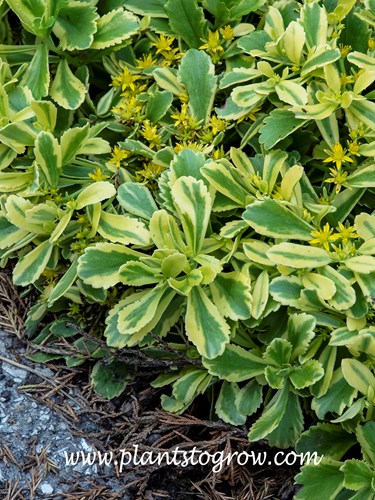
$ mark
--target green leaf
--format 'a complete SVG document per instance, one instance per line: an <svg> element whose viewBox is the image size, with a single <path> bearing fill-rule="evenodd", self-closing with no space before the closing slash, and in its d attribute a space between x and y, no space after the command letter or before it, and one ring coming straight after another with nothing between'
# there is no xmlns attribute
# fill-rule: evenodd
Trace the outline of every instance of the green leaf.
<svg viewBox="0 0 375 500"><path fill-rule="evenodd" d="M268 364L263 358L237 345L230 344L225 347L223 354L213 359L203 358L202 363L208 369L209 373L229 382L239 382L250 379L262 374Z"/></svg>
<svg viewBox="0 0 375 500"><path fill-rule="evenodd" d="M171 106L173 101L173 96L172 92L166 91L156 91L155 93L150 95L147 101L146 116L151 122L156 123L164 117Z"/></svg>
<svg viewBox="0 0 375 500"><path fill-rule="evenodd" d="M339 462L325 458L317 465L312 463L304 466L299 474L295 478L296 483L303 485L295 497L296 500L303 500L316 498L317 491L325 500L334 500L338 498L338 494L343 488L344 475L340 468L343 462Z"/></svg>
<svg viewBox="0 0 375 500"><path fill-rule="evenodd" d="M104 364L99 360L94 366L91 373L91 382L94 390L98 395L108 399L112 399L120 395L124 390L132 377L126 365L120 362L114 361L108 364Z"/></svg>
<svg viewBox="0 0 375 500"><path fill-rule="evenodd" d="M312 385L319 380L324 376L324 370L321 364L317 360L311 359L302 365L297 367L290 373L289 377L292 383L296 389L302 389Z"/></svg>
<svg viewBox="0 0 375 500"><path fill-rule="evenodd" d="M319 419L324 419L327 412L337 413L338 415L342 414L345 408L350 406L357 394L357 391L348 384L342 374L341 368L335 369L330 386L326 394L321 397L313 399L311 406L317 415Z"/></svg>
<svg viewBox="0 0 375 500"><path fill-rule="evenodd" d="M122 265L119 272L120 278L123 283L134 286L140 286L158 283L161 281L160 275L158 275L157 271L146 264L142 262L131 261Z"/></svg>
<svg viewBox="0 0 375 500"><path fill-rule="evenodd" d="M224 381L216 401L215 410L217 414L224 422L229 423L233 425L241 425L245 424L246 420L246 415L241 413L236 405L236 401L238 396L240 392L239 386L235 383L228 382Z"/></svg>
<svg viewBox="0 0 375 500"><path fill-rule="evenodd" d="M369 466L369 465L362 461L354 459L346 460L344 464L340 469L344 474L344 486L349 489L357 491L363 488L367 487L371 487L375 478L375 472Z"/></svg>
<svg viewBox="0 0 375 500"><path fill-rule="evenodd" d="M252 425L248 434L248 439L251 441L257 441L264 438L277 428L285 413L287 408L289 396L289 388L286 384L282 389L278 390L265 408L259 419Z"/></svg>
<svg viewBox="0 0 375 500"><path fill-rule="evenodd" d="M134 13L155 18L167 18L168 16L165 10L165 0L143 0L141 4L140 4L139 0L126 0L126 8L134 12Z"/></svg>
<svg viewBox="0 0 375 500"><path fill-rule="evenodd" d="M157 247L160 249L166 248L179 250L180 252L185 253L186 249L186 245L183 240L181 231L180 231L176 221L166 210L159 210L154 212L150 221L150 226L149 226L152 239Z"/></svg>
<svg viewBox="0 0 375 500"><path fill-rule="evenodd" d="M117 199L122 207L128 212L147 220L150 220L154 212L158 210L158 208L148 188L147 187L136 182L127 182L127 183L120 185L117 192Z"/></svg>
<svg viewBox="0 0 375 500"><path fill-rule="evenodd" d="M258 319L262 316L268 301L269 297L269 275L267 271L263 271L257 278L252 292L253 297L252 310L251 314L253 318Z"/></svg>
<svg viewBox="0 0 375 500"><path fill-rule="evenodd" d="M185 322L186 334L190 341L196 346L198 351L204 358L211 359L215 358L223 353L226 345L229 340L230 328L216 307L199 286L192 288L187 300L187 305Z"/></svg>
<svg viewBox="0 0 375 500"><path fill-rule="evenodd" d="M335 295L337 290L334 282L330 279L316 273L310 272L305 272L302 276L302 283L305 288L312 289L316 290L321 298L324 300L329 300Z"/></svg>
<svg viewBox="0 0 375 500"><path fill-rule="evenodd" d="M369 421L357 427L356 434L357 440L361 446L362 452L366 460L375 467L375 421Z"/></svg>
<svg viewBox="0 0 375 500"><path fill-rule="evenodd" d="M47 12L46 5L43 0L7 0L8 5L12 10L19 18L23 25L26 30L38 36L42 36L42 37L47 35L46 31L41 26L38 30L36 21L41 19L46 17Z"/></svg>
<svg viewBox="0 0 375 500"><path fill-rule="evenodd" d="M71 162L79 151L82 146L86 141L86 139L89 137L90 129L88 122L85 126L81 127L68 128L62 135L60 141L61 145L62 157L62 165L65 165Z"/></svg>
<svg viewBox="0 0 375 500"><path fill-rule="evenodd" d="M310 50L326 43L327 39L327 33L328 23L327 14L325 8L314 2L315 3L304 3L301 12L301 18L306 36L306 45Z"/></svg>
<svg viewBox="0 0 375 500"><path fill-rule="evenodd" d="M362 239L367 240L375 237L375 217L369 214L365 213L361 213L355 217L355 228L358 234Z"/></svg>
<svg viewBox="0 0 375 500"><path fill-rule="evenodd" d="M134 219L124 215L113 214L102 211L97 231L104 238L112 242L119 243L126 245L132 244L144 246L149 245L151 241L149 232L143 223L137 219Z"/></svg>
<svg viewBox="0 0 375 500"><path fill-rule="evenodd" d="M300 298L303 287L301 283L300 279L295 276L280 276L273 279L270 285L270 292L272 297L277 301L284 305L288 305L300 307Z"/></svg>
<svg viewBox="0 0 375 500"><path fill-rule="evenodd" d="M95 246L87 247L83 255L79 257L78 264L78 275L86 284L90 285L94 288L102 288L106 289L114 285L120 281L120 267L127 262L131 260L137 260L142 254L119 244L105 243L97 243Z"/></svg>
<svg viewBox="0 0 375 500"><path fill-rule="evenodd" d="M287 338L291 343L293 347L293 354L292 359L305 354L311 341L314 338L315 334L316 319L312 315L304 313L298 314L290 314L288 319L287 330Z"/></svg>
<svg viewBox="0 0 375 500"><path fill-rule="evenodd" d="M53 289L51 293L48 298L48 305L50 306L66 293L67 290L72 286L75 281L77 277L77 261L74 261L64 275L60 279Z"/></svg>
<svg viewBox="0 0 375 500"><path fill-rule="evenodd" d="M90 48L95 49L102 49L113 46L122 42L127 39L128 39L138 31L140 24L139 20L135 15L130 12L125 11L121 8L111 11L101 17L96 21L97 29L94 35L94 40Z"/></svg>
<svg viewBox="0 0 375 500"><path fill-rule="evenodd" d="M254 229L259 233L263 235L275 238L285 238L307 240L311 240L311 231L314 229L309 224L296 215L279 202L271 199L266 199L262 201L257 201L247 206L246 210L243 214L244 220Z"/></svg>
<svg viewBox="0 0 375 500"><path fill-rule="evenodd" d="M361 100L353 100L353 101L350 107L350 110L357 119L367 125L370 129L375 130L375 103L365 99Z"/></svg>
<svg viewBox="0 0 375 500"><path fill-rule="evenodd" d="M352 174L347 177L346 181L347 185L353 188L358 188L375 187L375 165L370 165L363 168L359 168Z"/></svg>
<svg viewBox="0 0 375 500"><path fill-rule="evenodd" d="M7 145L19 154L24 154L27 146L33 146L36 136L35 129L33 129L24 122L18 122L14 123L11 123L0 129L0 139L1 143Z"/></svg>
<svg viewBox="0 0 375 500"><path fill-rule="evenodd" d="M283 41L286 54L290 61L299 66L300 64L302 53L306 38L306 34L302 25L295 21L291 21L285 31Z"/></svg>
<svg viewBox="0 0 375 500"><path fill-rule="evenodd" d="M349 62L354 64L363 69L375 70L375 58L369 55L356 51L352 51L348 54L347 58Z"/></svg>
<svg viewBox="0 0 375 500"><path fill-rule="evenodd" d="M284 80L276 84L275 89L276 93L281 101L282 101L293 106L299 106L303 105L307 103L308 97L306 89L301 85L292 81Z"/></svg>
<svg viewBox="0 0 375 500"><path fill-rule="evenodd" d="M35 142L34 154L42 175L42 179L51 187L56 187L59 180L61 168L61 151L60 146L56 138L49 132L43 131L39 133Z"/></svg>
<svg viewBox="0 0 375 500"><path fill-rule="evenodd" d="M83 2L75 0L71 0L67 6L60 9L56 20L53 27L53 32L59 39L59 47L63 50L81 50L89 48L93 41L93 36L97 29L95 21L99 17L94 6L87 2Z"/></svg>
<svg viewBox="0 0 375 500"><path fill-rule="evenodd" d="M180 83L174 71L170 68L162 67L164 68L156 68L153 72L153 76L155 80L159 87L166 90L171 92L175 95L180 95L184 93L185 89Z"/></svg>
<svg viewBox="0 0 375 500"><path fill-rule="evenodd" d="M109 182L104 181L100 181L89 185L82 190L77 197L75 206L76 210L80 210L85 207L91 205L95 204L112 197L116 195L116 190L113 184Z"/></svg>
<svg viewBox="0 0 375 500"><path fill-rule="evenodd" d="M48 240L41 243L28 253L19 259L13 271L13 280L15 285L20 286L25 286L35 282L40 276L44 270L48 262L52 252L53 247Z"/></svg>
<svg viewBox="0 0 375 500"><path fill-rule="evenodd" d="M201 7L198 7L197 0L168 0L165 4L164 8L169 18L169 23L172 29L178 36L182 38L189 48L199 48L202 44L202 40L205 34L207 24Z"/></svg>
<svg viewBox="0 0 375 500"><path fill-rule="evenodd" d="M57 108L52 102L48 101L34 101L29 104L37 119L37 122L34 122L34 127L43 130L47 132L53 132L56 125L57 117Z"/></svg>
<svg viewBox="0 0 375 500"><path fill-rule="evenodd" d="M200 388L206 384L202 384L207 378L210 379L212 378L207 374L206 370L198 369L193 368L185 374L179 377L174 384L172 393L176 400L181 401L188 403L192 401L196 396L202 392Z"/></svg>
<svg viewBox="0 0 375 500"><path fill-rule="evenodd" d="M247 258L251 261L253 261L262 265L269 266L273 266L272 262L267 256L268 251L271 247L266 243L260 240L245 239L247 240L243 240L243 250Z"/></svg>
<svg viewBox="0 0 375 500"><path fill-rule="evenodd" d="M314 71L318 68L331 64L340 59L341 55L339 49L332 49L327 51L325 47L321 47L312 55L308 58L302 68L301 73L302 77Z"/></svg>
<svg viewBox="0 0 375 500"><path fill-rule="evenodd" d="M275 264L283 265L298 269L305 268L316 268L324 266L330 263L332 260L328 252L320 248L309 246L286 242L274 245L267 253L267 257Z"/></svg>
<svg viewBox="0 0 375 500"><path fill-rule="evenodd" d="M7 220L7 218L3 216L0 216L0 249L4 249L11 246L16 243L22 240L28 233L26 230L20 229Z"/></svg>
<svg viewBox="0 0 375 500"><path fill-rule="evenodd" d="M36 51L21 80L21 84L28 87L31 91L33 96L37 100L47 96L50 80L50 76L48 60L48 48L46 44L41 44L37 46Z"/></svg>
<svg viewBox="0 0 375 500"><path fill-rule="evenodd" d="M164 283L158 285L153 289L149 289L144 296L132 303L122 308L118 315L118 328L119 332L128 335L135 334L152 321L156 314L159 304L166 292L168 285ZM170 298L169 303L175 294L171 294L169 289Z"/></svg>
<svg viewBox="0 0 375 500"><path fill-rule="evenodd" d="M356 296L355 291L348 280L341 274L332 267L328 265L320 268L318 273L330 279L334 283L336 288L336 292L332 298L328 300L329 305L339 310L344 310L348 309L353 306L356 300Z"/></svg>
<svg viewBox="0 0 375 500"><path fill-rule="evenodd" d="M178 74L180 80L186 87L189 98L189 107L194 117L199 121L203 120L203 124L207 123L211 113L217 86L216 83L215 68L210 58L205 52L193 49L189 49L184 55L181 61Z"/></svg>
<svg viewBox="0 0 375 500"><path fill-rule="evenodd" d="M192 256L199 254L205 237L210 216L212 202L208 191L203 181L199 180L189 176L190 177L180 177L173 185L171 191L175 206L178 212L184 231L189 250Z"/></svg>
<svg viewBox="0 0 375 500"><path fill-rule="evenodd" d="M291 343L287 340L282 338L274 338L271 342L267 347L265 351L263 356L267 363L277 367L282 367L290 361L293 347Z"/></svg>
<svg viewBox="0 0 375 500"><path fill-rule="evenodd" d="M62 59L59 63L54 80L50 89L50 95L55 102L65 109L74 110L78 108L83 102L85 98L87 90L85 85L75 76L69 67L66 59Z"/></svg>
<svg viewBox="0 0 375 500"><path fill-rule="evenodd" d="M262 387L256 380L252 380L243 387L239 391L236 396L235 403L240 413L249 416L256 412L260 406L262 402Z"/></svg>
<svg viewBox="0 0 375 500"><path fill-rule="evenodd" d="M350 258L345 261L345 266L349 269L355 272L362 274L368 274L374 271L375 267L375 257L370 256L366 255L361 255Z"/></svg>
<svg viewBox="0 0 375 500"><path fill-rule="evenodd" d="M275 446L279 448L287 448L293 446L296 440L300 435L303 429L303 425L304 421L300 401L299 396L293 393L289 393L288 399L285 411L277 427L267 436L270 446Z"/></svg>
<svg viewBox="0 0 375 500"><path fill-rule="evenodd" d="M302 434L295 444L296 452L302 454L316 452L318 456L325 457L337 460L340 460L345 454L356 442L354 436L345 431L341 426L327 423L319 423L316 425L312 426Z"/></svg>
<svg viewBox="0 0 375 500"><path fill-rule="evenodd" d="M230 166L215 162L211 162L204 165L201 170L202 175L209 181L212 186L225 196L232 200L240 206L245 206L248 201L248 198L250 194L245 187L242 179L237 170Z"/></svg>
<svg viewBox="0 0 375 500"><path fill-rule="evenodd" d="M210 285L210 288L215 305L218 307L224 317L228 317L233 320L248 319L251 314L251 307L252 299L250 291L250 280L247 275L234 270L233 272L223 273L218 274L215 279Z"/></svg>
<svg viewBox="0 0 375 500"><path fill-rule="evenodd" d="M346 358L342 360L341 365L343 375L348 384L359 391L365 396L367 396L371 388L375 392L375 378L373 374L369 368L358 360L350 358Z"/></svg>

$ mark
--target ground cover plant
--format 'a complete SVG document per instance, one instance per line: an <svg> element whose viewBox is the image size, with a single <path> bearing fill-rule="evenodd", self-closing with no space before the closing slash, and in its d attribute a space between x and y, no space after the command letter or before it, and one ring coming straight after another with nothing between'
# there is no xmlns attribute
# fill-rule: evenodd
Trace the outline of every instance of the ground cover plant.
<svg viewBox="0 0 375 500"><path fill-rule="evenodd" d="M0 126L0 265L12 265L14 284L37 296L26 323L26 332L36 345L47 345L64 337L77 351L65 361L71 367L90 359L97 359L91 378L97 392L110 398L122 393L134 373L115 357L124 348L140 349L143 354L177 362L153 382L153 387L165 387L162 408L182 414L199 395L205 394L212 416L234 425L249 424L249 441L265 439L274 447L317 452L324 457L319 465L305 465L295 480L303 486L295 498L313 498L317 483L323 498L373 498L375 494L374 417L375 387L374 365L375 235L374 193L375 181L375 1L319 1L121 0L84 1L70 0L1 0ZM35 351L34 360L47 361L60 355ZM89 327L91 338L81 335Z"/></svg>

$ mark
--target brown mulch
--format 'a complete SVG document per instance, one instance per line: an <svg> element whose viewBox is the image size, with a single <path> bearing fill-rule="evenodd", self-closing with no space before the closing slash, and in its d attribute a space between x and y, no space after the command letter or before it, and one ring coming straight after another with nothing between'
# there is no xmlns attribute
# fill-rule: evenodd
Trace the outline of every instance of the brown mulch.
<svg viewBox="0 0 375 500"><path fill-rule="evenodd" d="M277 451L269 448L265 442L249 443L247 437L248 430L245 426L235 427L218 420L210 420L208 404L204 397L198 398L184 415L170 414L160 409L160 395L162 391L150 387L149 382L154 379L161 366L133 351L121 350L121 358L138 365L138 373L122 395L109 401L99 397L94 393L89 382L89 362L79 367L69 368L57 361L47 364L55 376L49 378L38 371L38 367L21 355L16 361L30 372L27 381L19 390L23 390L38 402L42 402L68 422L71 434L85 438L97 451L118 453L123 449L133 452L136 445L140 453L147 451L155 453L170 452L177 447L188 451L195 448L213 453L222 451L226 454L243 451L266 452L271 456ZM212 472L212 465L179 467L170 465L127 466L125 488L126 494L135 499L162 499L267 500L291 500L296 491L292 479L299 469L278 467L275 475L275 466L240 466L233 461L218 472ZM36 346L22 335L23 326L30 303L21 297L18 290L11 284L11 275L6 269L0 272L0 328L18 336L18 342L29 350ZM106 500L123 498L122 494L113 493L105 486L93 482L91 487L82 489L79 483L71 485L70 493L60 495L62 499ZM15 483L0 486L0 492L6 500L21 500ZM70 347L66 340L59 348L63 354ZM115 475L120 478L124 475L115 465Z"/></svg>

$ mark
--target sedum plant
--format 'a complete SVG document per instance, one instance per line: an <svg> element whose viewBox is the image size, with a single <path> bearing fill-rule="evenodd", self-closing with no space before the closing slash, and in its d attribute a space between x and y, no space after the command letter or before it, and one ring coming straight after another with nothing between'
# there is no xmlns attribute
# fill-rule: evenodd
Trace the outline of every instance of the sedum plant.
<svg viewBox="0 0 375 500"><path fill-rule="evenodd" d="M319 466L306 465L296 479L302 486L296 498L310 498L316 484L326 480L326 498L373 498L374 466L371 447L374 405L375 188L375 54L373 1L295 1L143 0L29 2L1 1L0 98L0 250L1 266L12 264L14 284L36 291L38 298L27 316L26 331L36 345L65 337L76 350L64 358L69 367L93 358L92 384L99 393L110 398L121 393L134 372L115 358L122 349L138 349L144 355L166 359L173 364L151 383L165 390L161 403L166 410L182 414L203 393L213 409L210 416L235 425L249 425L249 441L265 439L275 447L317 452L325 457ZM35 352L34 359L45 360L63 356Z"/></svg>

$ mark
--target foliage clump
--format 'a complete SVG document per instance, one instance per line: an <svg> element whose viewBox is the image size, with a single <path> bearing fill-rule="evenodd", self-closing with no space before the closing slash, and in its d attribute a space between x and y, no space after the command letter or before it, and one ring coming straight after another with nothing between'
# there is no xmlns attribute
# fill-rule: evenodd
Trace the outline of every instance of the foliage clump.
<svg viewBox="0 0 375 500"><path fill-rule="evenodd" d="M267 439L272 446L318 452L325 457L319 466L305 466L297 479L303 486L296 498L308 498L318 480L325 498L373 498L374 475L375 329L374 321L375 279L375 87L374 0L307 1L181 0L43 1L9 0L1 2L0 49L0 254L2 267L12 262L14 284L38 290L39 297L28 316L26 331L36 344L69 336L79 354L65 358L70 367L89 357L98 359L92 374L96 391L110 398L122 392L132 374L114 359L119 348L138 346L146 355L187 361L162 374L152 383L156 387L172 386L161 399L165 410L183 413L199 394L208 394L217 416L235 426L250 423L249 440ZM361 447L363 460L344 458L357 442ZM58 317L40 330L39 325L50 311ZM91 339L78 334L91 324ZM54 356L36 354L35 359L52 360ZM110 351L113 363L100 363ZM95 323L98 307L104 319ZM100 347L96 340L105 340L107 348ZM314 423L306 429L305 416Z"/></svg>

